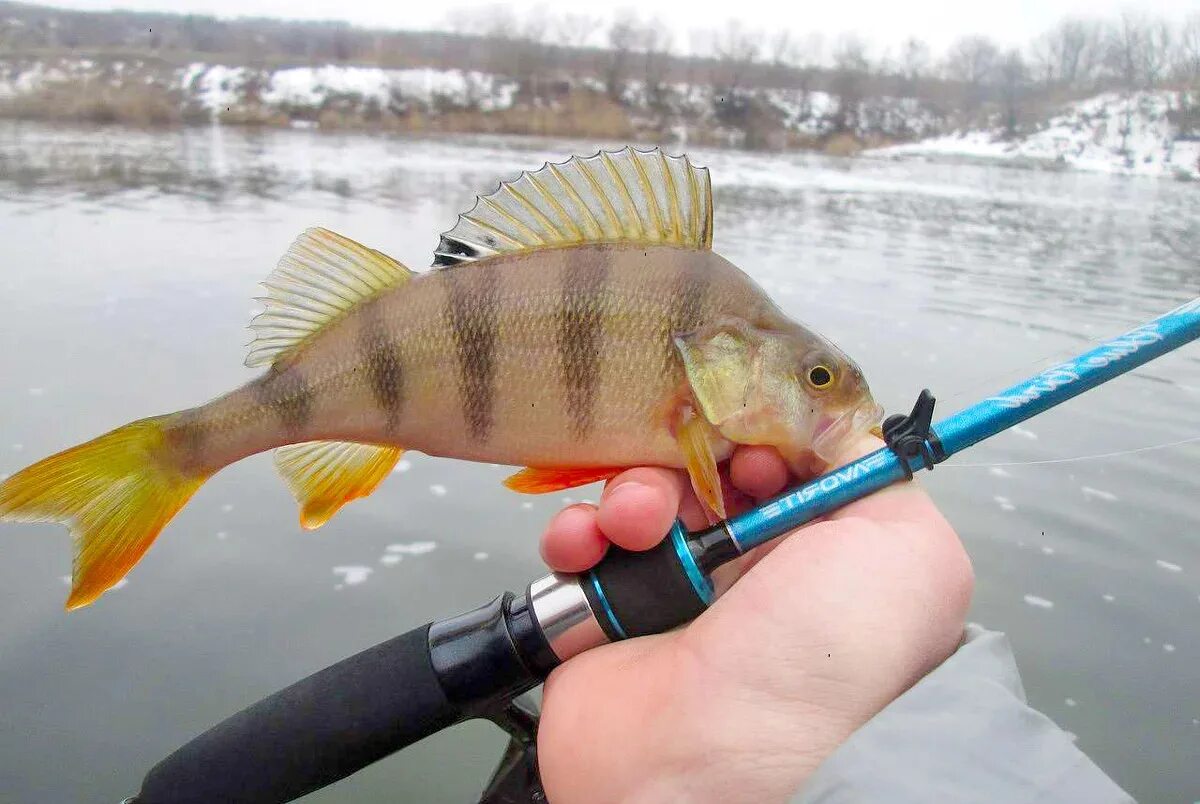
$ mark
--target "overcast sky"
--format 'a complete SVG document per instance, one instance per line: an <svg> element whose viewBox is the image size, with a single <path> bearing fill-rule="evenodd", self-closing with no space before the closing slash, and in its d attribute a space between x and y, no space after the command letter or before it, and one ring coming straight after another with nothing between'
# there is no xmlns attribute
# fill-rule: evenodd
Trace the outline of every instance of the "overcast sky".
<svg viewBox="0 0 1200 804"><path fill-rule="evenodd" d="M550 4L533 0L520 0L504 4L521 12L550 7L557 13L572 12L611 17L611 8L635 7L642 17L657 17L674 30L677 47L686 48L691 29L713 28L728 20L731 7L737 9L742 24L774 32L783 26L800 34L816 31L832 38L851 30L877 46L894 46L910 35L921 37L939 50L960 34L985 33L1007 45L1021 45L1066 15L1116 15L1121 9L1134 7L1178 20L1200 8L1198 0L1087 0L861 0L857 2L800 2L796 0L739 0L735 3L694 0L640 0L607 5L591 0L553 0ZM444 28L452 10L496 6L495 2L444 0L421 2L414 0L58 0L52 5L90 10L127 9L203 13L225 17L244 16L344 20L358 25L394 28Z"/></svg>

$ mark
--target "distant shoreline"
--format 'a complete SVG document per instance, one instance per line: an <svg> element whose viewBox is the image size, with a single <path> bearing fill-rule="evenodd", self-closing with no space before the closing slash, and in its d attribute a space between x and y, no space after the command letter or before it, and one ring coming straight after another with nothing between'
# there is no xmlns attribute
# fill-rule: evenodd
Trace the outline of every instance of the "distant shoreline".
<svg viewBox="0 0 1200 804"><path fill-rule="evenodd" d="M885 97L859 101L863 125L852 131L841 130L833 118L837 101L825 92L776 89L737 90L727 95L703 84L677 85L650 90L634 79L619 99L614 99L599 80L564 76L551 81L532 98L515 78L469 70L422 68L394 69L348 64L266 67L200 62L181 64L162 59L48 56L0 57L0 118L156 127L217 123L234 126L288 127L406 133L454 133L672 141L757 150L807 150L844 156L869 148L909 142L936 131L938 122L914 99Z"/></svg>
<svg viewBox="0 0 1200 804"><path fill-rule="evenodd" d="M913 98L860 99L857 118L871 125L847 132L833 123L838 101L826 93L760 88L746 94L723 95L704 85L676 85L651 92L634 80L618 102L596 80L563 78L530 98L517 80L500 75L457 69L412 68L400 69L335 64L266 68L199 62L177 64L161 59L50 57L0 58L0 118L48 123L117 124L148 130L205 125L409 135L473 134L581 139L770 151L810 151L840 157L867 152L876 157L988 162L1037 169L1069 169L1200 181L1200 141L1176 136L1171 110L1198 101L1172 91L1103 94L1062 105L1056 113L1021 136L1008 136L1001 127L950 130Z"/></svg>

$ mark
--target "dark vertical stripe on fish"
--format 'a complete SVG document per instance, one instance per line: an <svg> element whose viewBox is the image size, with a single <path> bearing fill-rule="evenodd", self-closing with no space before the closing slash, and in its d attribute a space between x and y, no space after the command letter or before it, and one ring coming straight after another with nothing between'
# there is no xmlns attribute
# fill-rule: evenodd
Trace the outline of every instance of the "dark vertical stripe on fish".
<svg viewBox="0 0 1200 804"><path fill-rule="evenodd" d="M669 315L668 331L664 340L664 368L669 371L672 366L678 366L678 356L673 339L676 334L687 332L696 328L702 323L705 301L710 285L710 273L702 263L688 255L684 253L676 255L679 268L672 291L672 304Z"/></svg>
<svg viewBox="0 0 1200 804"><path fill-rule="evenodd" d="M181 468L189 470L201 467L208 435L208 429L200 408L192 408L179 413L176 418L169 426L166 432L166 437L170 446L177 455Z"/></svg>
<svg viewBox="0 0 1200 804"><path fill-rule="evenodd" d="M590 433L601 365L601 350L603 335L603 296L610 272L611 252L606 249L582 251L570 256L564 253L562 277L561 308L558 314L558 346L562 383L565 390L565 400L573 434L578 439L584 439Z"/></svg>
<svg viewBox="0 0 1200 804"><path fill-rule="evenodd" d="M468 266L441 269L440 275L446 289L445 320L453 337L458 365L459 389L463 415L471 436L480 441L487 441L493 425L493 404L495 393L495 345L498 325L497 274L492 267Z"/></svg>
<svg viewBox="0 0 1200 804"><path fill-rule="evenodd" d="M277 412L286 434L290 437L300 436L311 419L313 392L303 374L295 364L283 366L276 363L260 381L256 390L256 397L261 404L268 406Z"/></svg>
<svg viewBox="0 0 1200 804"><path fill-rule="evenodd" d="M398 426L404 401L404 372L398 343L392 339L381 316L379 300L373 300L365 303L360 315L357 345L368 374L369 385L377 407L384 413L387 431L393 433Z"/></svg>

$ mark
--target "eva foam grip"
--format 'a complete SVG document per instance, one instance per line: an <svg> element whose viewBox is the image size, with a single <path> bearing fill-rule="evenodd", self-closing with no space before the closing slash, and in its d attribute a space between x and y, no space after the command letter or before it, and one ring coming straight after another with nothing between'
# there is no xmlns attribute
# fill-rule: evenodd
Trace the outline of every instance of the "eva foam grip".
<svg viewBox="0 0 1200 804"><path fill-rule="evenodd" d="M706 603L698 595L681 563L672 540L669 536L648 551L630 552L611 544L601 562L590 571L597 584L586 582L581 584L599 623L611 640L665 632L696 618L706 609ZM607 614L610 610L624 634L618 632Z"/></svg>
<svg viewBox="0 0 1200 804"><path fill-rule="evenodd" d="M290 801L340 779L463 718L463 709L447 700L431 664L428 639L428 624L343 660L264 699L206 731L162 761L147 774L135 804L264 804Z"/></svg>

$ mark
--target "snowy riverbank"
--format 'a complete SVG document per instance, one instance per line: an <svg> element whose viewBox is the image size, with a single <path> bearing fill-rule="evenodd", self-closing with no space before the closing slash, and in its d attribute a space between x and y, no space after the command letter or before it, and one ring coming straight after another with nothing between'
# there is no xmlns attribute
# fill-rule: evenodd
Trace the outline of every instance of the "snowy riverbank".
<svg viewBox="0 0 1200 804"><path fill-rule="evenodd" d="M865 97L856 102L853 113L842 112L839 99L826 91L773 88L736 90L730 95L701 82L664 84L649 90L642 80L630 80L616 101L596 77L562 75L533 92L512 77L470 70L327 65L263 68L200 62L179 65L133 59L0 59L0 115L21 119L152 126L207 123L402 132L493 133L666 143L677 147L718 146L769 150L814 149L847 156L870 144L905 142L864 152L877 158L999 162L1021 167L1082 170L1183 179L1200 179L1200 140L1180 138L1180 109L1188 105L1181 93L1162 91L1124 95L1108 93L1068 104L1057 114L1011 138L999 127L947 132L951 124L926 103L912 97Z"/></svg>
<svg viewBox="0 0 1200 804"><path fill-rule="evenodd" d="M857 99L853 110L844 113L836 96L816 89L756 88L719 89L701 81L666 83L648 87L644 79L629 77L617 97L599 77L562 72L527 85L509 76L469 70L422 68L398 69L349 65L322 65L267 68L200 62L173 66L161 61L71 58L43 59L0 59L0 114L16 118L140 124L217 123L332 128L372 128L401 131L440 129L449 131L536 134L670 141L762 149L818 148L849 154L865 143L897 142L931 135L943 129L945 122L917 98L882 96Z"/></svg>
<svg viewBox="0 0 1200 804"><path fill-rule="evenodd" d="M1200 176L1200 140L1177 139L1171 118L1181 105L1179 92L1139 92L1131 96L1108 93L1073 103L1029 134L1008 140L1001 129L964 131L906 144L869 151L867 155L891 158L924 158L932 160L972 160L1003 161L1022 166L1065 168L1109 173L1197 180Z"/></svg>

